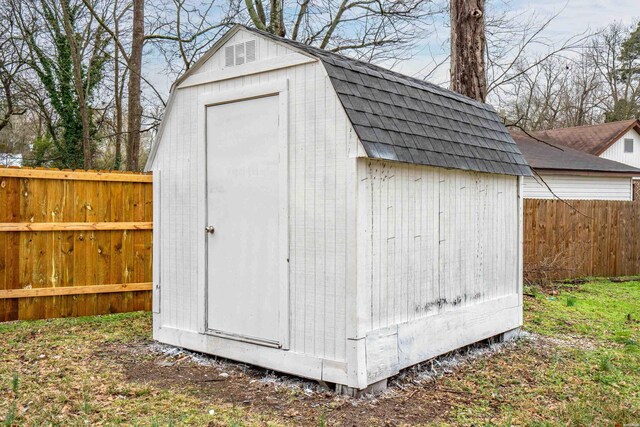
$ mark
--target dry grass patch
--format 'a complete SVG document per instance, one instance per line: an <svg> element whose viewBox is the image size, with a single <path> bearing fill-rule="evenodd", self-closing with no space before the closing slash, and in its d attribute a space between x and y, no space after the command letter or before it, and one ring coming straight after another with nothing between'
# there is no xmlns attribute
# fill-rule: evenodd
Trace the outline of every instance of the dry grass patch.
<svg viewBox="0 0 640 427"><path fill-rule="evenodd" d="M429 362L402 373L391 381L391 388L383 395L356 400L335 395L311 382L152 343L150 314L140 313L86 318L0 324L0 421L6 426L130 425L135 426L207 425L214 426L266 425L353 426L418 425L608 425L639 422L640 418L640 358L637 343L640 339L638 324L640 283L613 284L606 282L589 282L550 294L530 289L526 313L528 334L516 343L478 347Z"/></svg>

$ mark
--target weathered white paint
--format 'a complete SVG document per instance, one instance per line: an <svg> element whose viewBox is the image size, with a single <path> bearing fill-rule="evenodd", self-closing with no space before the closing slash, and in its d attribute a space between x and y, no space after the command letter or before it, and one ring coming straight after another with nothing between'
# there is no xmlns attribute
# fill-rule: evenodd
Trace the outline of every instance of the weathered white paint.
<svg viewBox="0 0 640 427"><path fill-rule="evenodd" d="M361 268L364 287L369 292L362 300L366 310L360 321L366 333L367 384L391 375L399 369L501 332L503 326L514 328L520 325L519 249L518 236L520 214L517 177L436 168L362 159L362 191L358 197L364 197L371 239L358 242L366 247L366 260ZM396 332L402 327L406 331L404 336ZM496 314L488 315L491 307L496 308ZM502 301L508 301L502 310Z"/></svg>
<svg viewBox="0 0 640 427"><path fill-rule="evenodd" d="M222 49L208 56L187 79L198 83L175 88L151 165L154 171L161 171L161 183L154 196L154 212L163 214L155 236L154 298L160 296L154 315L154 338L164 342L302 376L334 382L361 389L403 367L521 325L519 224L521 213L518 178L365 159L365 153L355 135L321 63L300 61L291 48L257 37L256 62L245 64L236 77L206 82L225 69ZM206 202L206 105L279 93L283 80L289 83L277 118L286 132L278 141L289 141L279 155L287 158L288 167L279 181L287 193L288 262L284 270L289 279L286 311L289 334L287 350L234 340L207 332L207 319ZM241 30L222 41L236 44L258 36ZM246 70L266 63L277 57L278 68ZM259 126L252 113L243 118L247 126ZM244 268L241 262L227 261L230 269Z"/></svg>
<svg viewBox="0 0 640 427"><path fill-rule="evenodd" d="M154 208L153 217L153 221L154 225L152 233L153 233L153 259L158 260L162 259L160 248L162 247L161 243L162 239L161 230L163 229L162 216L162 212ZM152 262L152 278L153 282L152 295L152 311L154 314L160 312L160 306L161 294L160 289L161 285L160 268L160 262ZM162 191L162 175L160 169L156 169L153 176L153 183L152 188L153 194L154 206L158 206L162 205L161 199Z"/></svg>
<svg viewBox="0 0 640 427"><path fill-rule="evenodd" d="M518 244L517 239L518 214L517 177L409 165L371 160L367 160L368 200L372 233L370 272L370 310L368 314L366 330L374 330L489 300L516 293Z"/></svg>
<svg viewBox="0 0 640 427"><path fill-rule="evenodd" d="M287 127L288 146L289 238L289 307L290 351L338 361L346 361L346 283L350 262L355 259L356 239L353 217L355 195L353 158L363 153L322 66L316 62L301 64L257 74L175 90L172 110L165 120L164 129L152 170L162 170L164 183L155 210L164 212L159 273L162 279L159 325L181 330L203 332L205 315L203 305L206 264L204 228L207 224L204 210L206 168L203 123L204 109L198 100L202 97L218 97L216 103L254 96L256 90L267 90L285 80L289 80ZM259 40L256 64L270 57L290 54L280 46ZM196 73L212 71L215 67L207 62ZM246 37L242 31L231 38L230 43ZM244 117L246 126L253 126L251 117ZM220 63L218 54L213 54L211 62Z"/></svg>
<svg viewBox="0 0 640 427"><path fill-rule="evenodd" d="M328 382L346 384L348 380L347 373L347 363L291 351L286 351L272 347L260 346L251 343L226 339L221 337L205 334L200 334L181 329L163 326L157 326L154 322L154 339L199 352L218 355L218 356L251 364L312 379L321 379Z"/></svg>
<svg viewBox="0 0 640 427"><path fill-rule="evenodd" d="M621 137L601 154L600 157L626 164L640 168L640 135L633 129L631 129ZM634 142L633 153L624 153L624 139L632 139Z"/></svg>
<svg viewBox="0 0 640 427"><path fill-rule="evenodd" d="M433 314L407 322L399 323L368 333L366 338L367 358L367 381L371 384L396 374L402 369L451 351L497 335L507 330L519 327L522 323L520 319L522 308L517 294L513 294L437 314Z"/></svg>
<svg viewBox="0 0 640 427"><path fill-rule="evenodd" d="M622 176L603 176L595 175L589 176L541 173L537 176L523 178L523 194L525 198L542 199L554 199L559 198L567 200L613 200L628 201L632 200L632 178Z"/></svg>

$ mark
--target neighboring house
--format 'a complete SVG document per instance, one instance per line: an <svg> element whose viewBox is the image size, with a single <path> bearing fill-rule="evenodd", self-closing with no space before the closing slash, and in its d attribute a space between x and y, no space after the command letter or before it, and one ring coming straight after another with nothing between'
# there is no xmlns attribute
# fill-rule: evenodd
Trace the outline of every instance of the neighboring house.
<svg viewBox="0 0 640 427"><path fill-rule="evenodd" d="M576 150L606 159L612 160L640 168L640 121L633 119L630 120L592 125L555 129L530 133L532 136L545 141L570 147Z"/></svg>
<svg viewBox="0 0 640 427"><path fill-rule="evenodd" d="M432 84L366 63L236 25L173 85L168 105L146 168L154 173L154 210L153 335L158 341L331 383L350 393L378 384L407 367L480 340L510 332L522 324L522 200L519 194L521 179L532 172L493 108Z"/></svg>
<svg viewBox="0 0 640 427"><path fill-rule="evenodd" d="M628 201L633 200L633 176L640 176L640 169L618 162L602 158L552 142L548 142L551 138L538 132L535 137L515 130L512 134L526 160L535 172L534 176L525 177L523 181L523 198L548 199L560 198L567 200L617 200Z"/></svg>

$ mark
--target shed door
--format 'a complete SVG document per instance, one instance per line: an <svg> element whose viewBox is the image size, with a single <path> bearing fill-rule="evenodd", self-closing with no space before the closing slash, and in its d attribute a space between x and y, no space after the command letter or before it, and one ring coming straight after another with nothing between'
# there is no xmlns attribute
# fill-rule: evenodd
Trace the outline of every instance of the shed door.
<svg viewBox="0 0 640 427"><path fill-rule="evenodd" d="M281 228L288 225L279 223L280 198L279 193L279 107L278 96L268 96L207 107L206 121L207 149L207 225L215 228L207 233L207 327L210 332L224 337L278 347L282 345L282 330L281 315L282 282L288 278L279 277L280 257L279 239Z"/></svg>

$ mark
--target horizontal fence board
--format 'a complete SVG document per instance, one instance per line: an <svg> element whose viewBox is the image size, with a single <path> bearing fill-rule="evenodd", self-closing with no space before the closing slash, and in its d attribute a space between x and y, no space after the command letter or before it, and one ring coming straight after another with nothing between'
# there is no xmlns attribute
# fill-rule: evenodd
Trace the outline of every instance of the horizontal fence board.
<svg viewBox="0 0 640 427"><path fill-rule="evenodd" d="M152 183L152 175L140 173L128 173L101 171L70 171L51 169L38 169L22 168L0 167L0 177L9 177L24 178L43 179L70 180L112 182L127 182Z"/></svg>
<svg viewBox="0 0 640 427"><path fill-rule="evenodd" d="M628 276L640 274L640 201L637 196L639 184L634 182L634 201L565 200L526 199L524 205L524 270L526 278L533 281L565 279L592 276Z"/></svg>
<svg viewBox="0 0 640 427"><path fill-rule="evenodd" d="M0 290L0 299L59 296L68 295L82 295L89 294L112 293L140 291L150 291L152 288L152 282L145 283L113 284L103 285L81 286L72 286L48 288L17 289L9 290Z"/></svg>
<svg viewBox="0 0 640 427"><path fill-rule="evenodd" d="M0 301L0 321L90 315L151 309L151 291L144 289L138 291L138 286L152 282L152 175L99 172L63 171L57 170L0 168L0 291L4 296ZM105 284L120 284L117 292Z"/></svg>
<svg viewBox="0 0 640 427"><path fill-rule="evenodd" d="M0 232L16 232L39 231L104 231L127 230L152 230L152 222L101 222L97 223L93 222L50 222L48 223L0 223Z"/></svg>

